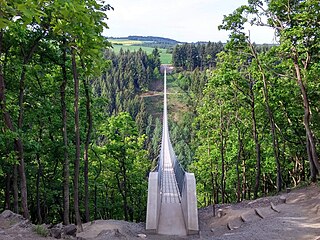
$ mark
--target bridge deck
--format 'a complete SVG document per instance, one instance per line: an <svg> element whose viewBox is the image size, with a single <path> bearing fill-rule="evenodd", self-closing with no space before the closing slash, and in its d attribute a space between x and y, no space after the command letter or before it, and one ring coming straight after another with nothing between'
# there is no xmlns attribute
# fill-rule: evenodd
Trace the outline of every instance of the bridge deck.
<svg viewBox="0 0 320 240"><path fill-rule="evenodd" d="M161 209L160 213L158 230L158 234L169 235L187 235L186 229L183 216L181 204L181 199L178 188L169 152L168 142L166 140L163 147L163 174L161 186Z"/></svg>

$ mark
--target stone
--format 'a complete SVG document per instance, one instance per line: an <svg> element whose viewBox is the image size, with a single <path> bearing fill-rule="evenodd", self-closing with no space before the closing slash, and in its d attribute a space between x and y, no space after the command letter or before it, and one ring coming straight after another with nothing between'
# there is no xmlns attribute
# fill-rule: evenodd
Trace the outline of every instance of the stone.
<svg viewBox="0 0 320 240"><path fill-rule="evenodd" d="M77 227L73 224L72 224L65 226L63 229L64 235L74 236L75 238L77 231Z"/></svg>
<svg viewBox="0 0 320 240"><path fill-rule="evenodd" d="M289 193L291 192L291 188L286 188L286 192Z"/></svg>
<svg viewBox="0 0 320 240"><path fill-rule="evenodd" d="M224 214L223 209L218 209L217 214L218 217L220 218L225 215L225 212Z"/></svg>
<svg viewBox="0 0 320 240"><path fill-rule="evenodd" d="M278 213L280 213L280 212L273 203L274 202L270 202L271 208L273 210Z"/></svg>
<svg viewBox="0 0 320 240"><path fill-rule="evenodd" d="M55 228L51 228L50 231L50 235L55 238L60 239L61 239L62 233L62 229L57 228L53 227Z"/></svg>
<svg viewBox="0 0 320 240"><path fill-rule="evenodd" d="M5 219L10 217L14 215L14 213L13 212L9 210L6 210L1 213L1 217L3 217Z"/></svg>
<svg viewBox="0 0 320 240"><path fill-rule="evenodd" d="M282 202L283 204L286 203L286 197L284 196L280 196L279 200L281 204Z"/></svg>
<svg viewBox="0 0 320 240"><path fill-rule="evenodd" d="M120 233L119 229L108 229L110 230L105 230L101 231L95 239L98 240L121 239L126 239L126 236Z"/></svg>
<svg viewBox="0 0 320 240"><path fill-rule="evenodd" d="M148 237L144 234L138 234L137 236L140 238L146 238Z"/></svg>
<svg viewBox="0 0 320 240"><path fill-rule="evenodd" d="M260 210L257 208L254 209L256 215L263 219L264 219L264 217Z"/></svg>
<svg viewBox="0 0 320 240"><path fill-rule="evenodd" d="M50 230L50 235L55 238L60 239L62 237L63 227L62 223L61 223L54 225Z"/></svg>
<svg viewBox="0 0 320 240"><path fill-rule="evenodd" d="M30 220L24 220L20 222L19 222L18 226L22 228L26 228L30 226L32 224Z"/></svg>

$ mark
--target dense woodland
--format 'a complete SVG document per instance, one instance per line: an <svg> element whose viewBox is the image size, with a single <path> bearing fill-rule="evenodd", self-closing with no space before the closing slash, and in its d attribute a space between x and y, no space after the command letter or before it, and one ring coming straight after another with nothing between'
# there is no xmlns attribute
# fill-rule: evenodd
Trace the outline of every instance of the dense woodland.
<svg viewBox="0 0 320 240"><path fill-rule="evenodd" d="M160 78L159 71L160 63L158 49L149 55L141 50L135 53L121 52L116 56L110 49L110 45L102 35L106 17L105 12L112 8L108 5L101 5L94 1L40 1L7 1L1 6L0 31L0 101L1 105L0 134L1 181L0 202L2 209L11 209L40 224L44 222L62 222L68 224L74 221L81 229L81 223L100 218L124 219L134 221L145 221L147 174L155 157L161 133L161 122L146 115L144 101L137 95L147 90L151 79Z"/></svg>
<svg viewBox="0 0 320 240"><path fill-rule="evenodd" d="M278 192L288 187L296 186L301 183L310 181L315 182L319 175L320 166L318 157L320 128L319 123L319 78L320 74L319 55L319 20L320 6L318 1L309 0L303 1L287 1L276 0L268 1L249 1L249 5L240 7L231 14L225 17L220 29L230 31L230 38L223 51L218 54L215 66L207 66L207 71L201 71L201 66L193 72L181 72L177 77L179 84L185 92L190 112L187 122L182 121L182 125L192 125L192 132L184 142L190 142L193 159L187 168L196 174L198 193L198 201L201 206L224 202L232 202L255 198ZM268 27L274 29L277 43L273 45L255 45L243 25L248 23L261 27ZM185 62L190 63L194 58L188 58L187 52ZM184 69L194 69L185 65Z"/></svg>
<svg viewBox="0 0 320 240"><path fill-rule="evenodd" d="M141 50L134 52L125 51L115 54L106 38L102 36L107 13L111 6L98 4L95 0L82 1L28 1L10 0L1 3L0 28L0 206L22 214L36 223L76 223L81 230L81 223L96 219L121 219L133 221L145 221L148 172L157 164L162 127L161 121L146 111L146 101L141 94L148 91L152 82L161 79L159 52L156 48L150 55ZM320 6L317 0L276 0L266 1L250 0L247 6L241 6L225 18L219 29L230 31L230 38L226 44L218 43L177 44L173 50L173 61L176 71L170 78L179 88L187 109L178 121L170 120L170 134L177 156L185 168L196 175L199 207L224 202L233 202L268 195L299 184L317 181L320 169L318 156L320 127L319 96ZM274 45L256 45L244 29L246 23L274 29L277 41Z"/></svg>
<svg viewBox="0 0 320 240"><path fill-rule="evenodd" d="M217 54L223 50L223 45L221 42L215 43L209 42L204 44L198 43L199 44L189 43L182 44L176 46L173 51L172 61L173 65L177 68L182 68L183 70L192 71L197 68L203 70L209 68L213 68L216 66L216 62Z"/></svg>

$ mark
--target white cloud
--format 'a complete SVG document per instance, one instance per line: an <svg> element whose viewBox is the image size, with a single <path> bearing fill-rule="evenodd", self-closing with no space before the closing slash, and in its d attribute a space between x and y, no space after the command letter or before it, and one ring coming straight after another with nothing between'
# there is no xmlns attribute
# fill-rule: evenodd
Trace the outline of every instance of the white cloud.
<svg viewBox="0 0 320 240"><path fill-rule="evenodd" d="M173 38L180 41L196 42L197 41L227 41L228 32L222 31L218 31L218 27L222 22L223 16L231 13L239 6L246 3L246 0L164 0L160 1L156 0L109 0L109 4L116 9L107 13L109 18L107 22L110 28L104 33L108 36L112 36L116 37L132 35L149 35ZM272 34L263 30L255 29L255 34L251 33L254 40L258 42L271 42L272 38Z"/></svg>

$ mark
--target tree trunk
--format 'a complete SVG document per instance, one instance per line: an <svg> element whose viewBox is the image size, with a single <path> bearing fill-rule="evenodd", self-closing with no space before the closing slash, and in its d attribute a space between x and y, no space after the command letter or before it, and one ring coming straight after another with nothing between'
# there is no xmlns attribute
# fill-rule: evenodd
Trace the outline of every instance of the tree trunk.
<svg viewBox="0 0 320 240"><path fill-rule="evenodd" d="M60 100L61 104L62 124L62 131L64 146L64 153L63 176L63 223L66 225L70 224L70 218L69 220L70 210L70 179L69 181L70 176L69 163L68 150L68 146L67 123L67 117L66 96L67 75L66 66L67 57L66 54L66 41L64 38L63 43L63 50L62 59L63 61L61 67L63 80L60 86Z"/></svg>
<svg viewBox="0 0 320 240"><path fill-rule="evenodd" d="M74 103L75 125L75 143L76 151L74 163L74 207L76 224L79 232L83 231L80 214L79 205L79 178L80 156L80 141L79 120L79 81L77 71L76 61L75 50L73 47L71 50L72 64L72 68L74 83Z"/></svg>
<svg viewBox="0 0 320 240"><path fill-rule="evenodd" d="M30 216L28 208L27 197L27 182L25 173L24 154L23 145L21 139L17 139L16 141L15 139L15 145L18 152L18 156L20 164L18 167L20 178L20 183L21 199L21 203L23 212L23 216L27 219L29 219Z"/></svg>
<svg viewBox="0 0 320 240"><path fill-rule="evenodd" d="M312 131L310 125L310 121L311 115L309 101L306 89L302 79L302 77L300 69L298 62L298 58L297 53L294 53L294 58L293 60L297 78L298 85L299 85L303 101L304 111L304 118L303 120L305 128L306 134L306 138L307 143L306 145L308 154L308 159L310 164L311 172L311 181L315 182L316 180L316 176L319 174L320 170L320 165L318 157L316 150L316 146Z"/></svg>
<svg viewBox="0 0 320 240"><path fill-rule="evenodd" d="M237 181L237 202L240 202L241 200L241 187L240 174L239 167L241 159L242 149L242 141L241 136L240 129L238 129L238 139L239 145L237 159L236 167Z"/></svg>
<svg viewBox="0 0 320 240"><path fill-rule="evenodd" d="M243 158L242 165L242 199L246 199L247 190L246 177L246 165L245 158Z"/></svg>
<svg viewBox="0 0 320 240"><path fill-rule="evenodd" d="M225 149L224 142L224 138L223 134L224 130L222 114L222 110L220 110L220 139L221 143L220 147L221 161L221 189L222 203L225 203L225 167L224 150Z"/></svg>
<svg viewBox="0 0 320 240"><path fill-rule="evenodd" d="M20 162L19 168L20 182L21 198L21 202L23 211L23 215L25 218L29 218L29 213L27 201L27 181L25 171L24 150L23 143L21 137L14 142L18 151L19 162ZM24 60L20 79L19 92L19 107L18 126L18 130L22 130L23 123L24 103L24 91L26 68L27 60Z"/></svg>
<svg viewBox="0 0 320 240"><path fill-rule="evenodd" d="M37 157L36 155L38 165L38 169L36 185L36 192L37 206L37 210L38 224L42 224L43 221L42 220L41 210L40 193L40 180L42 173L42 166L40 161L40 157L38 153L37 152Z"/></svg>
<svg viewBox="0 0 320 240"><path fill-rule="evenodd" d="M6 128L13 132L15 130L14 129L11 117L9 113L7 112L6 107L6 98L5 93L6 91L5 86L5 82L3 74L3 67L0 61L0 108L5 126L6 126ZM13 191L14 189L14 210L17 214L19 210L18 205L18 186L17 188L18 180L17 165L15 165L14 168ZM2 57L3 36L3 29L1 29L0 32L0 57Z"/></svg>
<svg viewBox="0 0 320 240"><path fill-rule="evenodd" d="M25 172L24 151L23 142L21 138L18 138L15 142L15 146L18 153L19 162L20 162L19 169L20 181L21 201L23 212L23 216L28 219L29 219L30 216L28 207L27 192L27 181ZM24 103L24 94L25 84L26 70L26 66L29 62L34 52L35 51L42 36L38 36L34 41L27 55L24 56L23 61L22 71L21 73L19 85L19 107L18 126L18 130L22 130L23 123Z"/></svg>
<svg viewBox="0 0 320 240"><path fill-rule="evenodd" d="M18 154L18 158L20 163L19 168L20 181L21 193L21 197L23 213L23 216L28 219L30 217L27 202L27 189L26 178L25 174L24 163L23 146L20 138L19 138L14 141L14 146L15 150ZM5 86L2 70L2 66L0 66L0 109L1 109L5 125L10 131L14 131L12 120L10 115L6 110ZM1 36L0 41L1 42L2 42L2 38ZM1 56L1 52L0 50L0 54Z"/></svg>
<svg viewBox="0 0 320 240"><path fill-rule="evenodd" d="M6 175L6 181L5 196L4 208L5 210L10 209L10 200L11 184L11 175L12 174L8 173Z"/></svg>
<svg viewBox="0 0 320 240"><path fill-rule="evenodd" d="M14 174L13 177L13 187L14 203L14 208L13 208L15 213L19 213L19 204L18 187L18 166L15 164L13 167Z"/></svg>
<svg viewBox="0 0 320 240"><path fill-rule="evenodd" d="M86 109L87 121L88 125L87 128L85 145L84 150L84 175L85 195L85 199L84 203L85 207L85 221L88 222L90 221L89 204L89 190L88 169L88 164L89 166L88 159L88 155L89 145L91 140L92 124L92 116L91 111L90 96L88 79L83 78L83 83L85 91L86 101ZM84 64L83 67L84 69Z"/></svg>
<svg viewBox="0 0 320 240"><path fill-rule="evenodd" d="M126 168L123 160L122 170L123 178L123 196L124 204L123 204L125 216L125 221L128 221L129 220L128 205L128 196L127 181Z"/></svg>
<svg viewBox="0 0 320 240"><path fill-rule="evenodd" d="M216 205L215 198L215 189L214 174L213 165L213 161L210 155L211 155L210 140L209 135L209 131L208 133L208 147L207 154L208 152L208 157L210 160L210 170L211 182L210 180L211 184L211 193L212 203L213 217L215 217L215 203Z"/></svg>
<svg viewBox="0 0 320 240"><path fill-rule="evenodd" d="M253 84L251 81L250 85L251 105L252 124L253 134L253 138L255 143L256 153L256 175L255 179L254 196L255 200L258 196L259 188L260 188L261 162L261 156L259 139L257 129L256 119L255 110L255 101L253 89Z"/></svg>
<svg viewBox="0 0 320 240"><path fill-rule="evenodd" d="M276 133L275 120L274 122L273 112L269 104L269 94L267 82L264 70L260 61L258 57L258 55L254 47L251 42L249 42L250 48L253 55L257 62L259 70L262 76L263 84L263 93L266 107L270 124L270 128L272 136L273 148L277 169L277 179L276 183L277 187L277 192L280 192L282 187L282 183L281 168L279 156L279 146L277 137Z"/></svg>

